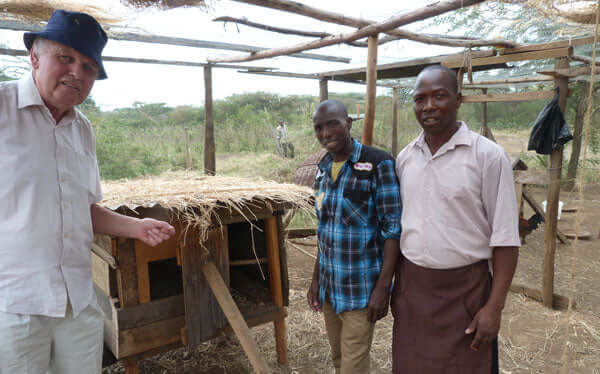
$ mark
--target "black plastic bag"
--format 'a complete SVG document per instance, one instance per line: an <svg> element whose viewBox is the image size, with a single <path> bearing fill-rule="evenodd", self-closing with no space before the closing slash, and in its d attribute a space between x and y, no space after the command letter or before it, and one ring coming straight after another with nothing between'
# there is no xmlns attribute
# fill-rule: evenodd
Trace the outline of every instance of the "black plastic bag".
<svg viewBox="0 0 600 374"><path fill-rule="evenodd" d="M553 99L543 109L539 114L534 125L529 139L528 150L534 150L539 154L551 154L553 150L557 150L573 138L572 134L569 127L559 106L558 100L559 96L559 89L556 87L556 93Z"/></svg>

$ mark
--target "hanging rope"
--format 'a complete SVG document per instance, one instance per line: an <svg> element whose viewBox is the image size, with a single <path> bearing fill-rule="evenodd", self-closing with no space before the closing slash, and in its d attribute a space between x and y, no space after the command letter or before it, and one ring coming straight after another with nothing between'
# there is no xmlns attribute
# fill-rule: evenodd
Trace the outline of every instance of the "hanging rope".
<svg viewBox="0 0 600 374"><path fill-rule="evenodd" d="M569 300L566 320L565 335L566 336L561 359L562 365L561 374L567 374L569 332L571 324L573 299L575 288L575 275L577 255L577 249L582 218L582 213L584 200L583 189L585 181L585 167L581 167L578 184L578 206L575 224L575 237L572 245L573 253L572 252L571 266ZM587 151L589 140L593 99L593 90L596 66L596 58L598 38L598 30L600 18L600 0L598 0L596 6L596 21L595 26L593 50L587 108L584 119L583 140L583 154L582 165L585 166L587 159Z"/></svg>

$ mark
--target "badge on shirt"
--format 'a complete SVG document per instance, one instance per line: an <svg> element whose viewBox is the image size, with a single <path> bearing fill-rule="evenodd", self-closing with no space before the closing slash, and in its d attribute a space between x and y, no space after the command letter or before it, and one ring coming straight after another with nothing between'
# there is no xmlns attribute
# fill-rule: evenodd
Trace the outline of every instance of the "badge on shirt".
<svg viewBox="0 0 600 374"><path fill-rule="evenodd" d="M368 162L358 162L354 164L354 170L361 171L370 171L374 168L373 167L372 163Z"/></svg>
<svg viewBox="0 0 600 374"><path fill-rule="evenodd" d="M315 199L316 206L319 211L321 210L324 197L324 193L323 192L319 192Z"/></svg>

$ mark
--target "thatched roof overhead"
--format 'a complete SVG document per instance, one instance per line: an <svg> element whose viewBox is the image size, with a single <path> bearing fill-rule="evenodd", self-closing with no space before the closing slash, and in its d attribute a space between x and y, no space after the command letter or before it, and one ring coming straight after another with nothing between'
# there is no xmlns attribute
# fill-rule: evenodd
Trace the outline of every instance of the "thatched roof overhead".
<svg viewBox="0 0 600 374"><path fill-rule="evenodd" d="M112 14L101 7L95 5L96 2L92 0L79 1L71 0L0 0L0 18L15 19L36 23L46 22L54 10L61 9L88 13L98 20L100 23L109 24L123 21L118 15ZM119 0L121 4L129 7L142 8L170 9L180 7L205 7L205 0Z"/></svg>

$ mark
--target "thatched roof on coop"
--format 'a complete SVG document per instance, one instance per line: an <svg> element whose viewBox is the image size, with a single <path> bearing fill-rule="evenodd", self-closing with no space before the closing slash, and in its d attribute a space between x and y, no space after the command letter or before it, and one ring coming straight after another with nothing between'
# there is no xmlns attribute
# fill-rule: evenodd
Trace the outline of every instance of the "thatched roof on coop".
<svg viewBox="0 0 600 374"><path fill-rule="evenodd" d="M115 210L126 210L139 212L145 208L161 207L168 209L171 215L188 224L205 229L220 223L228 215L238 215L249 221L255 220L255 210L269 208L272 212L281 209L298 209L312 211L311 199L312 189L294 184L287 184L270 181L219 176L205 176L194 173L174 172L155 177L112 182L103 182L103 199L99 205Z"/></svg>

